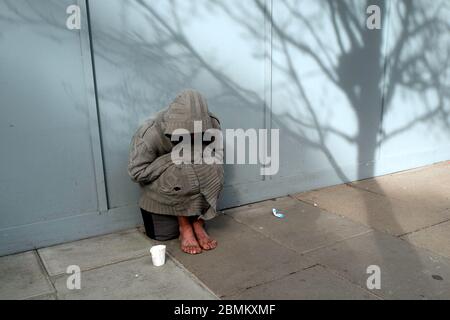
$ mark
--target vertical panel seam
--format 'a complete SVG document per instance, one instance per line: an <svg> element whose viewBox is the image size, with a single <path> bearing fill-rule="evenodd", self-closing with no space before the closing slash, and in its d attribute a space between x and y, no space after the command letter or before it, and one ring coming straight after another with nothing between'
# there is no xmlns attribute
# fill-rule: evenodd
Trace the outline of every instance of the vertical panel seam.
<svg viewBox="0 0 450 320"><path fill-rule="evenodd" d="M272 102L273 80L273 29L272 25L273 13L273 0L265 0L265 8L268 14L264 14L264 26L265 38L264 49L265 53L264 74L265 75L264 82L264 113L263 115L264 127L267 131L266 149L264 153L264 158L267 158L267 153L271 148L272 111ZM263 176L262 180L266 182L267 178L272 179L272 176ZM265 164L267 159L264 159Z"/></svg>
<svg viewBox="0 0 450 320"><path fill-rule="evenodd" d="M102 181L96 180L97 184L103 184L104 195L99 195L99 211L102 212L109 210L110 206L110 202L108 194L108 190L106 174L105 168L104 153L103 141L102 137L101 118L99 110L98 90L96 72L93 42L91 23L90 13L89 0L84 0L86 10L87 28L89 55L91 66L92 72L93 90L95 105L95 112L96 120L98 125L96 134L98 134L99 144L99 156L101 164L101 169ZM97 166L95 170L98 170Z"/></svg>

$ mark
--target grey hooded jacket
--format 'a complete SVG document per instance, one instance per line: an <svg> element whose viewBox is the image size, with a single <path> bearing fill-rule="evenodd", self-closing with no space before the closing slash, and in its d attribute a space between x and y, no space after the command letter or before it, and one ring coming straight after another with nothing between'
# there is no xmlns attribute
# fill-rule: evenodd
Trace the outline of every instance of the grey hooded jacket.
<svg viewBox="0 0 450 320"><path fill-rule="evenodd" d="M223 187L223 166L219 164L173 164L171 156L173 145L168 135L172 134L174 130L182 128L194 133L194 121L201 121L203 131L213 128L220 129L220 122L213 114L209 112L206 100L195 90L185 90L179 94L173 102L165 109L156 114L154 118L147 120L143 125L139 127L132 139L130 149L128 167L128 173L133 181L139 183L143 190L139 203L140 207L147 211L160 214L180 216L198 216L203 219L208 220L216 216L217 199Z"/></svg>

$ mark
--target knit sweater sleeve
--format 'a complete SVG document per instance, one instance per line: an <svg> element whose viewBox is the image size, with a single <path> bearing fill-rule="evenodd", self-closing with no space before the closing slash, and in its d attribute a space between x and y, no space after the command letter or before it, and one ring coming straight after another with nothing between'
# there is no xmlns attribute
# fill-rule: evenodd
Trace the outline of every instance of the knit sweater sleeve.
<svg viewBox="0 0 450 320"><path fill-rule="evenodd" d="M128 165L128 173L132 180L135 182L147 184L152 182L158 178L172 163L171 155L170 153L160 156L157 155L157 151L145 142L144 137L137 132L131 142Z"/></svg>

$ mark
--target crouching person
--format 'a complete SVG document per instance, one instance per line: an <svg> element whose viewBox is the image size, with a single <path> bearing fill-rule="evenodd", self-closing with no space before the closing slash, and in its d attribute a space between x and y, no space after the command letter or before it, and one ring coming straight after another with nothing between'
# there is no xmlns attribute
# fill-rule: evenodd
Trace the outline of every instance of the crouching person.
<svg viewBox="0 0 450 320"><path fill-rule="evenodd" d="M189 254L198 254L205 250L210 250L217 247L217 242L208 235L204 228L205 220L209 220L217 216L216 208L219 194L223 186L223 165L217 163L207 164L194 156L196 150L192 142L192 151L191 163L174 161L172 152L180 140L172 138L173 133L182 129L189 135L187 140L194 141L195 135L202 134L209 129L220 129L220 121L208 111L207 103L200 93L192 90L187 90L180 93L170 105L140 126L132 139L129 157L128 172L133 181L139 183L142 188L142 193L139 203L147 235L155 240L168 240L179 236L181 250ZM197 132L198 124L201 124L202 132ZM203 141L202 150L207 146Z"/></svg>

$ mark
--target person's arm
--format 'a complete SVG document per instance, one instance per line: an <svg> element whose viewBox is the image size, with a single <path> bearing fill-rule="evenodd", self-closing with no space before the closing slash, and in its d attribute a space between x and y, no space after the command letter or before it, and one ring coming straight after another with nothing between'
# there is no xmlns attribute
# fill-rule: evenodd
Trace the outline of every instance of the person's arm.
<svg viewBox="0 0 450 320"><path fill-rule="evenodd" d="M171 153L166 154L158 157L155 150L145 142L144 137L141 137L138 132L132 139L129 157L128 168L128 173L132 180L135 182L146 184L153 182L155 180L172 164Z"/></svg>

